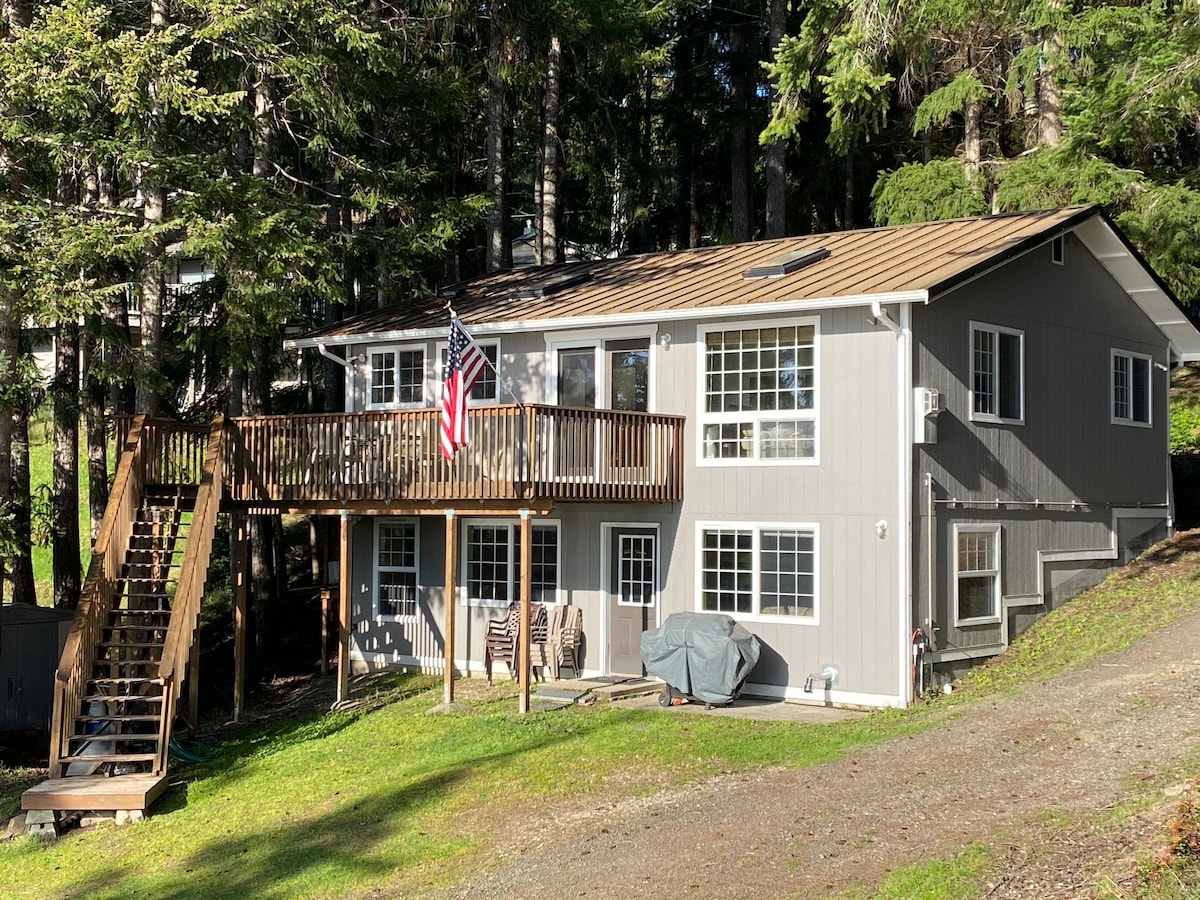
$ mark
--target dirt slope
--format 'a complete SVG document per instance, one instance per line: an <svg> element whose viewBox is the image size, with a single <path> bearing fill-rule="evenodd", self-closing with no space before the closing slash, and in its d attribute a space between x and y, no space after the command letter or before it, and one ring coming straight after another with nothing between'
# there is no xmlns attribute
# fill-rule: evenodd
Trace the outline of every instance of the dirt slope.
<svg viewBox="0 0 1200 900"><path fill-rule="evenodd" d="M729 897L824 897L852 886L876 884L890 869L913 861L951 855L971 842L982 842L1007 863L990 889L990 897L1086 897L1102 876L1128 876L1134 841L1151 838L1162 817L1151 813L1119 834L1092 834L1086 824L1094 815L1144 791L1146 782L1169 770L1200 743L1200 614L1193 614L1123 653L1083 671L1026 687L1017 695L980 706L935 730L886 744L851 758L799 772L773 770L725 778L607 806L506 824L513 841L502 868L442 896L479 898L541 895L550 887L560 897L625 898L652 896Z"/></svg>

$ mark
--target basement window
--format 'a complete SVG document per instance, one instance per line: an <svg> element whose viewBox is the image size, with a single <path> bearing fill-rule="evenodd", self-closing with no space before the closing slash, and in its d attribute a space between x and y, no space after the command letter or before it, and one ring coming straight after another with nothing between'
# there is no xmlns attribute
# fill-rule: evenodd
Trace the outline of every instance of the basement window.
<svg viewBox="0 0 1200 900"><path fill-rule="evenodd" d="M955 625L994 624L999 622L1000 580L1000 525L983 525L955 526L956 551L955 560Z"/></svg>

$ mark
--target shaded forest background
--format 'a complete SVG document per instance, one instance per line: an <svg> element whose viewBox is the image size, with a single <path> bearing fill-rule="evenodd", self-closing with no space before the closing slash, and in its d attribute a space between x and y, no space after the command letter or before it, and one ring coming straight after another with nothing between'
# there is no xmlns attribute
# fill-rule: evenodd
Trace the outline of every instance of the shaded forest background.
<svg viewBox="0 0 1200 900"><path fill-rule="evenodd" d="M340 378L326 376L320 359L305 360L307 389L291 396L273 393L284 334L419 296L436 286L511 266L513 238L527 235L539 263L1077 203L1101 203L1185 304L1200 298L1200 9L1194 1L970 0L663 0L423 0L402 4L378 0L4 0L0 16L0 594L16 602L36 602L30 548L41 533L53 548L53 603L77 604L81 584L79 506L88 505L93 535L106 504L106 440L115 416L140 413L206 420L215 415L340 408ZM260 649L269 645L269 611L284 577L277 522L263 518L252 532ZM29 472L29 421L45 403L53 410L54 476L43 528L36 528ZM31 342L40 332L54 337L56 372L48 385L32 365ZM173 269L184 259L202 259L214 277L185 291L170 287ZM90 497L78 497L80 447L90 474Z"/></svg>

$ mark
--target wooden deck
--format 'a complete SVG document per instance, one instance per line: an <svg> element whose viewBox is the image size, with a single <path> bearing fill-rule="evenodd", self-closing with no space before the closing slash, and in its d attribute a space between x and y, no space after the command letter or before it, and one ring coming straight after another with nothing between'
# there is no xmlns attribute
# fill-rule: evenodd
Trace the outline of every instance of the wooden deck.
<svg viewBox="0 0 1200 900"><path fill-rule="evenodd" d="M51 778L25 791L22 795L22 810L145 810L165 791L168 783L166 775L138 774L107 777L103 776L79 776L67 778Z"/></svg>

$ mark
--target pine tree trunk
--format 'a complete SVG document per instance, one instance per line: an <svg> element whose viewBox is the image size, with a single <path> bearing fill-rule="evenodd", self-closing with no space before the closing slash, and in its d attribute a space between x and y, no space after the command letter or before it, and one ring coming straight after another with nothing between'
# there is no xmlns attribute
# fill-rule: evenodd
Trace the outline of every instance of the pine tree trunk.
<svg viewBox="0 0 1200 900"><path fill-rule="evenodd" d="M31 481L29 447L29 413L26 402L21 401L12 415L12 461L13 493L11 507L15 537L14 552L10 562L10 571L13 602L35 604L37 600L32 561L32 530Z"/></svg>
<svg viewBox="0 0 1200 900"><path fill-rule="evenodd" d="M730 160L731 224L732 239L735 243L749 241L752 237L751 225L753 200L750 182L751 170L749 104L750 85L745 58L747 44L744 24L732 25L729 36L730 64L730 103L733 120L731 131Z"/></svg>
<svg viewBox="0 0 1200 900"><path fill-rule="evenodd" d="M973 182L978 178L982 156L982 125L983 103L978 100L967 100L964 109L964 135L963 152L964 166L968 180Z"/></svg>
<svg viewBox="0 0 1200 900"><path fill-rule="evenodd" d="M777 138L766 146L765 159L765 186L766 192L765 237L769 239L783 237L786 233L786 141ZM787 0L769 0L768 33L770 59L774 59L775 53L784 35L787 21ZM773 82L770 88L770 101L773 108L779 101L778 85Z"/></svg>
<svg viewBox="0 0 1200 900"><path fill-rule="evenodd" d="M17 281L4 277L0 282L0 384L12 387L19 383L17 365L20 352L20 329L23 316L21 287ZM18 467L16 456L19 450L15 428L20 403L11 390L0 392L0 515L16 514L16 506L22 501L14 485L14 477ZM25 192L26 181L25 162L17 147L5 141L0 141L0 181L7 192L18 197ZM30 6L23 0L4 0L0 12L7 26L7 40L14 40L14 29L30 24ZM14 578L14 600L18 599L15 582L16 558L6 554L17 549L0 547L0 600L4 593L3 586L6 573ZM20 118L20 111L6 104L2 114L7 120ZM31 591L19 599L25 602L37 602ZM28 486L23 503L28 504Z"/></svg>
<svg viewBox="0 0 1200 900"><path fill-rule="evenodd" d="M540 223L538 239L538 264L562 262L564 258L559 233L560 210L559 201L561 166L560 145L561 42L558 36L551 36L547 59L547 71L545 89L545 116L542 142L540 184Z"/></svg>
<svg viewBox="0 0 1200 900"><path fill-rule="evenodd" d="M54 607L73 610L78 604L81 585L79 521L79 359L79 326L74 320L59 323L57 331L55 374L52 390L54 429L53 464L53 488L51 501L52 559Z"/></svg>
<svg viewBox="0 0 1200 900"><path fill-rule="evenodd" d="M486 186L489 202L486 221L487 237L485 264L487 273L511 269L511 233L507 186L506 121L506 70L510 62L512 38L507 0L491 0L489 21L490 25L487 65L487 87Z"/></svg>
<svg viewBox="0 0 1200 900"><path fill-rule="evenodd" d="M161 231L167 209L167 189L152 160L141 172L141 191L143 198L143 228L148 234L139 278L140 298L140 341L138 375L135 400L135 412L152 416L157 414L159 406L159 375L162 364L162 322L165 293L166 240ZM158 149L157 129L164 127L165 108L158 95L158 81L152 77L147 85L150 98L149 148L152 152ZM160 31L169 25L169 0L151 0L151 28Z"/></svg>
<svg viewBox="0 0 1200 900"><path fill-rule="evenodd" d="M1061 109L1061 89L1056 78L1055 60L1062 58L1062 34L1055 33L1043 44L1042 63L1037 79L1038 107L1037 142L1039 147L1054 147L1060 143L1062 132Z"/></svg>
<svg viewBox="0 0 1200 900"><path fill-rule="evenodd" d="M102 365L103 345L100 335L100 317L92 314L88 319L84 341L82 345L86 426L90 544L94 546L108 501L107 441L105 409L106 388L100 369Z"/></svg>

